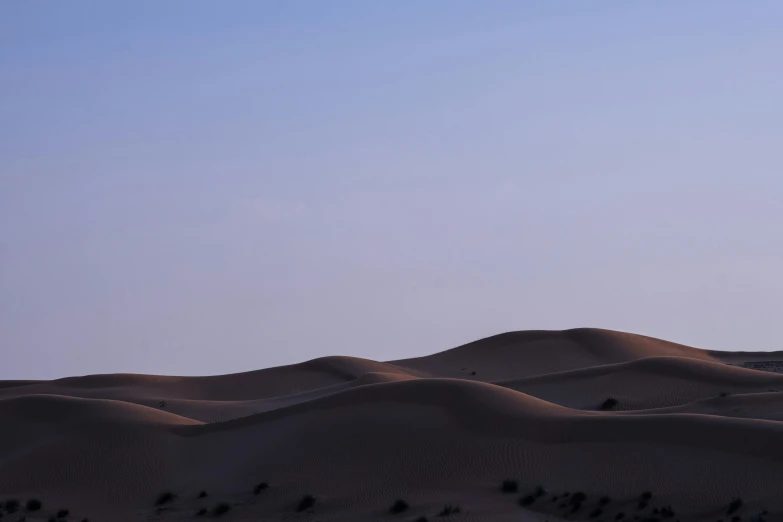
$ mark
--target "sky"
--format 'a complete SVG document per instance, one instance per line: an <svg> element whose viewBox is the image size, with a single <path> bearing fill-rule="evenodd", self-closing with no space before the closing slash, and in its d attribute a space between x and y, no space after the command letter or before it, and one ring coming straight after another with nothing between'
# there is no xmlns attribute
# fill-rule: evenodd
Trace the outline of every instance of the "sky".
<svg viewBox="0 0 783 522"><path fill-rule="evenodd" d="M195 375L240 372L338 354L385 360L429 354L508 330L598 327L634 332L710 349L780 350L783 196L783 3L775 1L576 2L553 0L303 1L30 1L0 2L0 379L39 379L114 372Z"/></svg>

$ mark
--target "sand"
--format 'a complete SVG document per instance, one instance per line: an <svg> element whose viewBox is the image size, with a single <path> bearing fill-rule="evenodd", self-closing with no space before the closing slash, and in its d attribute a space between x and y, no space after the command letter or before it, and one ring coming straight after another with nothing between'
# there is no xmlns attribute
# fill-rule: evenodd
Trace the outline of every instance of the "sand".
<svg viewBox="0 0 783 522"><path fill-rule="evenodd" d="M69 520L112 521L214 519L218 503L230 507L220 520L376 521L380 520L533 521L585 520L606 522L647 520L744 521L766 510L765 520L783 520L783 385L783 374L741 368L746 361L783 360L783 353L725 352L702 350L639 335L593 329L506 333L421 358L383 362L350 357L326 357L293 365L231 375L204 377L174 377L120 374L77 377L47 381L0 381L0 500L19 499L23 507L1 520L49 520L59 509L69 509ZM41 499L43 509L28 513L23 506L29 498ZM315 496L314 506L299 512L297 506L306 493ZM396 515L388 511L397 498L406 501L408 509ZM500 491L504 478L519 484L514 494ZM458 505L461 513L438 517L445 504ZM170 491L174 498L156 507L158 496ZM644 508L638 505L644 491L652 493ZM727 514L731 501L743 500L735 512ZM609 397L617 400L610 410L600 409ZM586 495L582 503L571 500L576 492Z"/></svg>

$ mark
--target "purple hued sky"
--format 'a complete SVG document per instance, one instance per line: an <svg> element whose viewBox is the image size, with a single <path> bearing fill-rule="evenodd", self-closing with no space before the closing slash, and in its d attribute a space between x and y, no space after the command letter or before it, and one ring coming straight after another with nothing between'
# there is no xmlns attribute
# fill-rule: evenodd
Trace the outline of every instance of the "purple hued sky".
<svg viewBox="0 0 783 522"><path fill-rule="evenodd" d="M783 67L783 3L705 0L684 2L459 1L85 1L30 1L0 2L0 379L49 378L92 373L129 372L190 375L239 372L339 353L381 360L428 354L503 331L593 326L635 332L711 349L778 350L783 282Z"/></svg>

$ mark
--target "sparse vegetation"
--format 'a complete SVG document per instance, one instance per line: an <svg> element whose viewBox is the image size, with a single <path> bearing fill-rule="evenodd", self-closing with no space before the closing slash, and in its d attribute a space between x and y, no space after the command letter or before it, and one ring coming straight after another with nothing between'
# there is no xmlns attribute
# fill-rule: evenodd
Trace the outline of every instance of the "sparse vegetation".
<svg viewBox="0 0 783 522"><path fill-rule="evenodd" d="M620 512L615 516L615 520L620 520L624 518L626 513Z"/></svg>
<svg viewBox="0 0 783 522"><path fill-rule="evenodd" d="M198 497L199 498L204 498L208 496L207 492L202 490L202 491L199 492Z"/></svg>
<svg viewBox="0 0 783 522"><path fill-rule="evenodd" d="M15 513L19 508L20 504L18 500L14 499L10 499L5 502L5 507L6 511L10 514Z"/></svg>
<svg viewBox="0 0 783 522"><path fill-rule="evenodd" d="M721 391L719 395L722 398L728 397L730 395L727 392L723 391Z"/></svg>
<svg viewBox="0 0 783 522"><path fill-rule="evenodd" d="M605 411L614 409L617 405L618 403L617 399L616 399L612 397L609 397L601 404L600 409Z"/></svg>
<svg viewBox="0 0 783 522"><path fill-rule="evenodd" d="M501 487L501 491L505 493L514 493L518 491L518 482L515 480L507 479L502 481Z"/></svg>
<svg viewBox="0 0 783 522"><path fill-rule="evenodd" d="M461 512L461 508L457 505L446 504L439 514L437 515L440 516L449 516L453 514L457 514Z"/></svg>
<svg viewBox="0 0 783 522"><path fill-rule="evenodd" d="M539 485L534 489L533 496L537 497L535 498L540 498L546 494L546 491L544 487Z"/></svg>
<svg viewBox="0 0 783 522"><path fill-rule="evenodd" d="M56 516L61 519L63 518L67 518L69 514L69 510L65 509L61 509L57 512Z"/></svg>
<svg viewBox="0 0 783 522"><path fill-rule="evenodd" d="M258 495L265 490L269 488L269 484L265 482L261 482L256 485L253 490L255 495Z"/></svg>
<svg viewBox="0 0 783 522"><path fill-rule="evenodd" d="M155 503L156 506L161 506L171 502L177 497L172 492L164 492L160 494Z"/></svg>
<svg viewBox="0 0 783 522"><path fill-rule="evenodd" d="M428 522L426 516L419 516L421 517L417 518L415 522Z"/></svg>
<svg viewBox="0 0 783 522"><path fill-rule="evenodd" d="M205 508L201 508L196 514L196 516L205 516L208 512L209 511Z"/></svg>
<svg viewBox="0 0 783 522"><path fill-rule="evenodd" d="M302 498L298 504L297 511L300 512L304 511L310 508L315 504L316 498L310 494L305 494Z"/></svg>
<svg viewBox="0 0 783 522"><path fill-rule="evenodd" d="M589 515L590 518L596 518L602 515L603 514L603 510L600 508L595 508Z"/></svg>
<svg viewBox="0 0 783 522"><path fill-rule="evenodd" d="M42 503L40 500L36 499L29 499L26 504L26 509L28 512L32 512L39 511L42 507Z"/></svg>
<svg viewBox="0 0 783 522"><path fill-rule="evenodd" d="M398 514L406 511L409 509L409 505L402 499L397 499L392 505L388 511L392 514Z"/></svg>
<svg viewBox="0 0 783 522"><path fill-rule="evenodd" d="M605 506L609 504L611 501L610 497L606 496L604 496L599 499L599 503L601 506Z"/></svg>
<svg viewBox="0 0 783 522"><path fill-rule="evenodd" d="M216 516L221 516L228 512L231 508L230 504L223 502L221 502L216 505L213 509L213 515Z"/></svg>
<svg viewBox="0 0 783 522"><path fill-rule="evenodd" d="M727 514L732 514L739 510L743 503L741 499L739 498L735 498L729 505L727 510Z"/></svg>

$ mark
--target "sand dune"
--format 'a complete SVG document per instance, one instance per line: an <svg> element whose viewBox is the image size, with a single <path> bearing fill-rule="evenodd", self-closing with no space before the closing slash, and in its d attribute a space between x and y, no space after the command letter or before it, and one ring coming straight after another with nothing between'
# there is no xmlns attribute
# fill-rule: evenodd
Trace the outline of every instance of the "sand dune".
<svg viewBox="0 0 783 522"><path fill-rule="evenodd" d="M663 357L648 357L629 362L605 365L509 381L500 381L496 384L529 394L551 402L578 409L597 410L609 396L619 401L614 410L636 410L680 405L725 394L750 393L763 393L775 389L783 390L783 374L757 371L705 360L667 356Z"/></svg>
<svg viewBox="0 0 783 522"><path fill-rule="evenodd" d="M432 520L446 503L459 505L462 511L442 520L661 520L656 507L671 506L678 520L726 520L729 503L739 496L744 502L736 512L744 520L766 508L768 521L783 519L783 501L778 491L783 475L783 392L783 375L732 366L751 360L774 360L780 354L711 352L642 336L602 330L580 329L560 332L535 331L503 334L429 356L385 363L350 357L328 357L289 366L216 377L177 377L130 375L95 375L44 382L0 382L0 499L40 497L45 509L26 515L28 520L48 520L54 509L69 508L74 520L190 520L203 508L211 518L219 501L231 506L225 520L416 520L424 514ZM520 484L516 494L500 493L500 482L510 477ZM313 507L297 514L297 504L307 492L317 497ZM548 491L524 507L518 502L541 485ZM389 514L389 506L400 497L410 508L400 515ZM155 507L157 497L166 490L176 494L171 501ZM607 396L618 400L612 411L598 411ZM639 496L649 490L653 496L646 507L639 509ZM584 492L586 500L580 504L570 500L575 492ZM269 488L253 489L263 481Z"/></svg>

